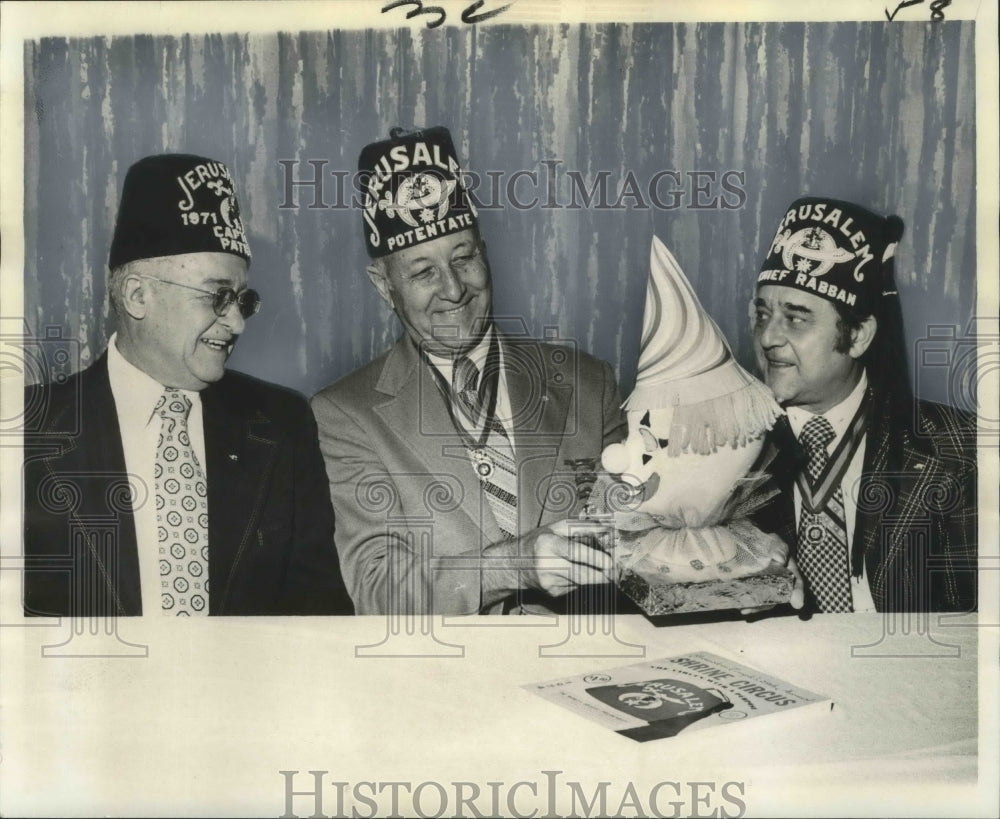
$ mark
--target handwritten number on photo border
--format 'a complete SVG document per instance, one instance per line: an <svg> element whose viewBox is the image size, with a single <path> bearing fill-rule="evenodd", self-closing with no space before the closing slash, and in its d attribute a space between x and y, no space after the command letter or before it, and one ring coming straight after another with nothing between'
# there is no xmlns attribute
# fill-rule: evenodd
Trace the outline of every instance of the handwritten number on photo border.
<svg viewBox="0 0 1000 819"><path fill-rule="evenodd" d="M461 17L462 21L467 24L473 24L493 18L508 10L513 3L509 3L498 8L477 14L476 13L483 5L486 0L476 0L476 2L472 3L462 12Z"/></svg>
<svg viewBox="0 0 1000 819"><path fill-rule="evenodd" d="M930 20L937 22L945 20L943 10L951 5L952 0L934 0L930 4ZM892 22L901 10L909 7L923 4L926 0L902 0L896 7L890 15L888 8L885 9L885 14L888 21Z"/></svg>
<svg viewBox="0 0 1000 819"><path fill-rule="evenodd" d="M951 5L952 0L934 0L930 5L932 21L941 21L945 19L944 16L943 9Z"/></svg>
<svg viewBox="0 0 1000 819"><path fill-rule="evenodd" d="M423 14L435 14L440 15L436 21L427 21L426 26L429 29L436 28L444 23L446 19L446 12L441 6L424 6L422 0L394 0L382 7L381 13L384 14L397 8L405 6L416 6L416 8L407 12L406 19L411 19L416 16Z"/></svg>
<svg viewBox="0 0 1000 819"><path fill-rule="evenodd" d="M437 28L447 20L447 12L440 6L425 6L422 0L394 0L382 6L381 13L384 14L402 7L413 6L405 15L408 20L420 15L438 15L436 20L426 22L426 28L431 29ZM475 0L464 9L461 15L462 22L466 24L474 24L491 19L507 11L513 5L513 1L497 8L479 12L486 0Z"/></svg>

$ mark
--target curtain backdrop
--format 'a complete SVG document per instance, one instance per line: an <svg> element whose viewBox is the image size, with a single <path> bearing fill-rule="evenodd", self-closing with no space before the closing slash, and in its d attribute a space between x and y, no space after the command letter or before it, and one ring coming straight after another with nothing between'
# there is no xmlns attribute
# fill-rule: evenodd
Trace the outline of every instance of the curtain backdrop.
<svg viewBox="0 0 1000 819"><path fill-rule="evenodd" d="M106 260L122 180L129 165L143 155L167 151L197 152L227 162L235 174L254 256L250 282L265 298L232 357L230 366L310 394L386 350L401 330L366 278L359 212L346 203L359 150L397 125L444 124L451 129L464 166L480 175L481 225L493 270L496 312L533 335L559 335L614 364L626 395L634 380L652 233L670 247L744 365L753 366L747 312L755 275L786 205L805 192L845 198L903 218L907 229L896 260L912 358L931 328L937 347L958 345L975 308L974 23L897 23L564 25L556 27L496 26L405 30L44 39L26 44L25 315L35 334L56 326L80 342L84 366L100 354L115 326L106 297ZM922 371L918 388L925 397L948 401L947 380ZM319 175L323 187L289 184Z"/></svg>

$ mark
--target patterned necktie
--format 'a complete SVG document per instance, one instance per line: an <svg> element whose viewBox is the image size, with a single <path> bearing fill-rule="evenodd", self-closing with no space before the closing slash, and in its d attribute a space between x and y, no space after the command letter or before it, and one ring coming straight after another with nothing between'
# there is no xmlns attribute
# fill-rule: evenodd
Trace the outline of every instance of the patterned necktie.
<svg viewBox="0 0 1000 819"><path fill-rule="evenodd" d="M454 361L452 388L456 397L456 412L468 421L473 430L482 430L485 424L486 437L481 446L466 446L473 467L485 492L498 525L505 537L513 537L517 532L517 475L515 455L506 431L503 426L483 404L477 389L479 374L477 367L467 356L461 356Z"/></svg>
<svg viewBox="0 0 1000 819"><path fill-rule="evenodd" d="M154 469L159 549L162 612L166 615L188 616L208 613L209 590L208 575L208 511L206 477L192 448L188 432L188 417L191 407L191 401L177 389L168 387L157 403L155 411L162 419Z"/></svg>
<svg viewBox="0 0 1000 819"><path fill-rule="evenodd" d="M849 564L849 556L842 489L838 486L823 509L812 510L803 502L798 530L798 564L821 612L852 612ZM827 418L815 416L805 424L799 438L808 456L807 472L810 485L816 486L828 462L827 446L835 437L835 433Z"/></svg>

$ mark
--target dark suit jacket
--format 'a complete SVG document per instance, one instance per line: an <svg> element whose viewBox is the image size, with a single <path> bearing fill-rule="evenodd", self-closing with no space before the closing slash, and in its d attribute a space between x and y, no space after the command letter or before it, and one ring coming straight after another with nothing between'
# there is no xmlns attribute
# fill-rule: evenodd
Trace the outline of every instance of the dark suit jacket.
<svg viewBox="0 0 1000 819"><path fill-rule="evenodd" d="M313 402L337 520L336 542L347 583L359 614L398 612L472 614L480 610L479 551L503 538L430 370L406 336L387 353L315 395ZM567 347L501 336L511 410L515 418L513 434L519 481L518 498L519 530L523 533L571 515L575 510L576 492L571 460L599 457L604 445L621 440L627 431L611 366Z"/></svg>
<svg viewBox="0 0 1000 819"><path fill-rule="evenodd" d="M911 423L894 422L887 401L875 400L870 418L860 486L853 544L862 539L865 572L878 611L967 611L976 609L977 527L976 419L962 411L924 401L915 401ZM770 433L770 445L778 453L772 467L782 486L782 493L754 517L763 530L778 533L793 547L797 541L792 483L806 460L784 416Z"/></svg>
<svg viewBox="0 0 1000 819"><path fill-rule="evenodd" d="M297 394L232 371L201 393L208 480L210 615L351 614L352 607L343 585L333 541L333 516L313 418L304 399ZM42 421L26 431L24 481L25 611L26 615L130 616L159 606L159 601L141 601L137 544L122 445L105 353L94 365L60 384L27 389L25 406L41 413Z"/></svg>

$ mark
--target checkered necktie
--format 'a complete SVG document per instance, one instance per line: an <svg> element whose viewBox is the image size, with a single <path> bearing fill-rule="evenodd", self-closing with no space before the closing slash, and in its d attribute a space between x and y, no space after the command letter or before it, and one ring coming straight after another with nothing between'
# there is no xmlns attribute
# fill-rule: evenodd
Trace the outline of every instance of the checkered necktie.
<svg viewBox="0 0 1000 819"><path fill-rule="evenodd" d="M192 448L188 432L188 417L191 407L191 401L176 388L167 388L154 409L162 420L154 470L158 532L162 611L166 615L188 616L208 613L209 590L208 575L208 512L206 478Z"/></svg>
<svg viewBox="0 0 1000 819"><path fill-rule="evenodd" d="M849 564L849 556L842 489L838 486L823 509L811 510L803 503L798 530L798 564L821 612L852 612ZM835 433L827 418L815 416L805 424L799 438L808 456L807 472L810 487L817 484L828 461L827 445L835 438Z"/></svg>
<svg viewBox="0 0 1000 819"><path fill-rule="evenodd" d="M482 446L466 446L473 467L485 492L498 525L506 537L513 537L517 532L517 476L515 455L508 435L502 424L484 407L477 386L479 372L475 364L466 356L461 356L454 361L452 388L456 397L456 412L466 419L473 430L480 430L486 425L487 436Z"/></svg>

